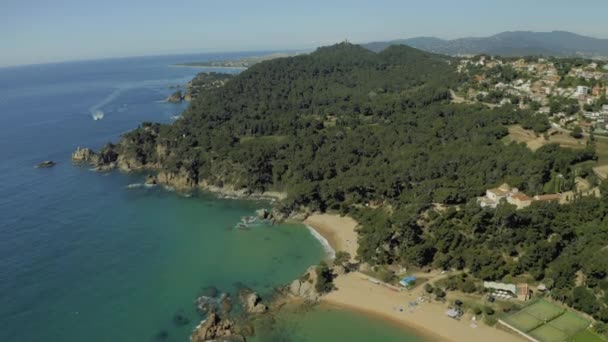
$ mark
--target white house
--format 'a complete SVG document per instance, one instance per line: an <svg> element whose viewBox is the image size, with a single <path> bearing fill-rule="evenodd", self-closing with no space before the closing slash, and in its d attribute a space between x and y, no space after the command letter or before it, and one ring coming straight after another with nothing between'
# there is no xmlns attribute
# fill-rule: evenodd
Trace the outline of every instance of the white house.
<svg viewBox="0 0 608 342"><path fill-rule="evenodd" d="M577 86L576 94L579 95L587 95L589 92L589 87L585 86Z"/></svg>

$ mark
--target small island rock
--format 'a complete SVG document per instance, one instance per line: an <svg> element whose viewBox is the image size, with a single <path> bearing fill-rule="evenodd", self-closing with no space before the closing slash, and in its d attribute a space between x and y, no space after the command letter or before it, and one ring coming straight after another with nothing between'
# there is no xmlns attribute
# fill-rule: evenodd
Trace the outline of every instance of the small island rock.
<svg viewBox="0 0 608 342"><path fill-rule="evenodd" d="M235 333L234 330L236 328L234 322L226 319L222 320L217 314L211 313L200 325L196 327L190 338L191 342L220 341L226 341L224 342L232 341L236 342L241 341L245 341L244 337Z"/></svg>
<svg viewBox="0 0 608 342"><path fill-rule="evenodd" d="M53 161L47 160L48 161L44 161L36 165L36 168L49 168L54 166L57 164Z"/></svg>

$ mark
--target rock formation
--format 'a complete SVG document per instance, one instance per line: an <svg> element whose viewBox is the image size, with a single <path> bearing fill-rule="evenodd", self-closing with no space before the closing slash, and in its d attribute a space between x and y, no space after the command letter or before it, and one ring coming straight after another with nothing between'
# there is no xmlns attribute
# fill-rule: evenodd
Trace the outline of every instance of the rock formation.
<svg viewBox="0 0 608 342"><path fill-rule="evenodd" d="M202 321L194 330L190 338L192 342L218 341L233 342L245 341L245 337L234 332L236 326L233 320L225 319L221 319L216 313L210 313L206 320Z"/></svg>
<svg viewBox="0 0 608 342"><path fill-rule="evenodd" d="M180 89L169 96L166 100L166 102L174 103L178 103L182 101L183 101L184 98Z"/></svg>
<svg viewBox="0 0 608 342"><path fill-rule="evenodd" d="M47 160L48 161L44 161L36 165L36 168L49 168L54 166L57 164L53 161Z"/></svg>
<svg viewBox="0 0 608 342"><path fill-rule="evenodd" d="M315 287L317 280L316 266L311 266L306 272L305 274L298 279L294 280L289 287L289 292L293 295L300 297L308 301L316 302L320 299L321 295L317 291Z"/></svg>
<svg viewBox="0 0 608 342"><path fill-rule="evenodd" d="M241 289L239 296L246 312L252 314L260 314L266 312L268 308L262 301L261 297L256 293L250 290L246 289Z"/></svg>
<svg viewBox="0 0 608 342"><path fill-rule="evenodd" d="M266 209L263 208L256 211L256 213L259 219L263 220L269 218L270 214L270 212Z"/></svg>
<svg viewBox="0 0 608 342"><path fill-rule="evenodd" d="M72 153L72 161L76 163L97 163L97 155L91 149L78 147L74 153Z"/></svg>

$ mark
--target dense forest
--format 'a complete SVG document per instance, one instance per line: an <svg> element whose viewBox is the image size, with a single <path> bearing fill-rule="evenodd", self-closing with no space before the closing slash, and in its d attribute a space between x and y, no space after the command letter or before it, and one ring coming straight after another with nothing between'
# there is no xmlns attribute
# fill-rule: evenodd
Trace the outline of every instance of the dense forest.
<svg viewBox="0 0 608 342"><path fill-rule="evenodd" d="M583 198L569 205L535 204L519 212L506 203L495 210L481 209L474 202L486 189L506 182L530 194L541 194L556 173L567 178L577 174L579 163L596 158L593 147L575 151L548 144L534 153L522 144L505 144L502 139L509 133L505 125L518 123L541 130L548 128L547 119L509 105L492 109L484 105L452 104L450 91L463 81L455 69L458 60L402 46L392 46L378 54L347 42L333 46L321 48L310 54L259 63L230 80L224 86L203 93L191 103L181 119L170 125L147 123L127 134L115 148L117 153L141 166L161 170L186 178L189 183L246 188L252 191L279 190L290 195L277 206L285 212L302 209L347 212L361 222L359 259L376 264L398 263L449 269L466 269L477 278L497 280L507 276L527 276L550 284L553 294L574 307L608 321L608 312L603 293L608 287L606 258L590 256L605 254L608 243L608 199ZM448 209L435 210L437 203Z"/></svg>

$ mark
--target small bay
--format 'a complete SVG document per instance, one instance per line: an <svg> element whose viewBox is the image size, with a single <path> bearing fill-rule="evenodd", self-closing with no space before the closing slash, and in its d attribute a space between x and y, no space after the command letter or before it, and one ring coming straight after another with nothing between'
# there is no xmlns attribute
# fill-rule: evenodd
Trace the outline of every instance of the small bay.
<svg viewBox="0 0 608 342"><path fill-rule="evenodd" d="M200 320L193 303L202 288L211 286L233 294L238 286L246 285L264 295L298 277L309 266L323 260L325 251L308 230L299 225L280 225L254 224L248 231L234 228L243 216L254 215L256 209L270 206L267 202L220 199L211 195L198 194L188 197L158 187L130 186L141 183L144 175L96 172L71 164L70 154L78 145L98 148L144 121L171 122L188 104L167 104L161 101L176 89L168 87L187 83L202 68L170 67L174 63L242 57L246 54L152 57L0 68L0 226L0 341L152 341L163 335L167 341L186 341L192 329ZM365 340L373 340L379 329L399 335L403 331L383 322L346 311L319 309L303 315L292 337L312 341L330 341L349 336L332 331L325 335L321 323L347 327L357 325L357 335ZM35 165L44 160L54 160L58 165L47 169L35 169ZM191 321L183 326L175 324L172 317L179 312ZM103 118L94 121L93 113L103 111ZM405 333L402 340L411 340Z"/></svg>

